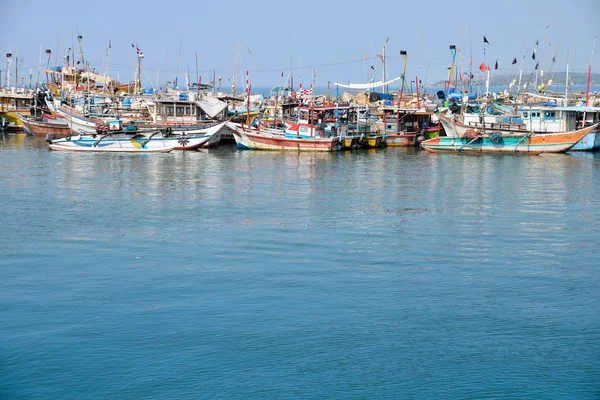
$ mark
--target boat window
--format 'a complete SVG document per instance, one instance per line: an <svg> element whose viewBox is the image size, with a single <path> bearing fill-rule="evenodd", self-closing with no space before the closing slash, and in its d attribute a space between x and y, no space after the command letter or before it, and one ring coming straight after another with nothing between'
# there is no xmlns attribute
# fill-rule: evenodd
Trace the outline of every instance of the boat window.
<svg viewBox="0 0 600 400"><path fill-rule="evenodd" d="M183 114L184 112L184 107L177 107L176 111L178 115L179 114Z"/></svg>
<svg viewBox="0 0 600 400"><path fill-rule="evenodd" d="M167 107L167 112L168 114L172 114L174 109L172 108L174 107Z"/></svg>
<svg viewBox="0 0 600 400"><path fill-rule="evenodd" d="M549 111L547 112L545 112L545 117L551 118L555 118L556 115L554 111L551 112Z"/></svg>
<svg viewBox="0 0 600 400"><path fill-rule="evenodd" d="M528 118L528 112L524 112L523 115L524 118Z"/></svg>

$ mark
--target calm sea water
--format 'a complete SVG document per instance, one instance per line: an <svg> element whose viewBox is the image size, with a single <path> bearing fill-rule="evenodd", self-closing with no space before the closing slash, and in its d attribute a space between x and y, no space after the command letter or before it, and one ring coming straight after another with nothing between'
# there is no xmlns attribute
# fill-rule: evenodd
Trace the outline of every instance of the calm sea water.
<svg viewBox="0 0 600 400"><path fill-rule="evenodd" d="M203 152L142 155L51 153L42 139L13 134L0 143L0 399L192 399L201 398L458 399L598 399L600 393L600 154L552 155L533 157L482 157L434 155L414 150L398 149L332 154L291 154L238 151L231 146Z"/></svg>

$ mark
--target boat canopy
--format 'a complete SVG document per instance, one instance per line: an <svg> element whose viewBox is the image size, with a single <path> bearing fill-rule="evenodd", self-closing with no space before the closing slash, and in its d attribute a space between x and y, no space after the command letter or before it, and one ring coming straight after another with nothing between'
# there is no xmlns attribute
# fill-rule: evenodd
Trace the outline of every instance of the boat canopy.
<svg viewBox="0 0 600 400"><path fill-rule="evenodd" d="M213 118L225 109L228 105L227 103L220 100L216 98L210 97L206 98L195 102L209 117Z"/></svg>
<svg viewBox="0 0 600 400"><path fill-rule="evenodd" d="M335 83L335 85L340 87L359 90L371 89L384 86L397 81L401 79L401 77L397 77L397 78L390 80L386 82L381 81L363 84L350 84L346 85L339 83Z"/></svg>

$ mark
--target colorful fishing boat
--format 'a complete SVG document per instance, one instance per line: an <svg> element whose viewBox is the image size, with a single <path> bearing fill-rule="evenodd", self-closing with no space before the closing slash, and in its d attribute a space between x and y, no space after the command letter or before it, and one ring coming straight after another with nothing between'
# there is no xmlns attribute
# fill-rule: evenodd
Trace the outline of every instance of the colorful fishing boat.
<svg viewBox="0 0 600 400"><path fill-rule="evenodd" d="M442 128L439 119L435 113L435 109L430 109L423 107L419 109L414 109L389 106L391 107L383 107L381 119L377 124L377 130L385 132L386 136L385 141L387 146L414 146L418 144L423 140L438 137Z"/></svg>
<svg viewBox="0 0 600 400"><path fill-rule="evenodd" d="M281 134L270 132L260 131L255 128L249 128L241 124L227 122L228 126L233 132L234 137L239 148L258 150L280 150L303 151L336 151L340 149L339 140L339 136L325 137L306 137L301 135L285 134Z"/></svg>
<svg viewBox="0 0 600 400"><path fill-rule="evenodd" d="M597 127L598 124L571 132L534 134L530 133L518 134L506 134L499 132L483 135L472 131L460 138L440 137L421 142L422 148L433 153L480 154L484 153L493 154L518 155L535 155L543 153L562 153L569 150L586 135Z"/></svg>
<svg viewBox="0 0 600 400"><path fill-rule="evenodd" d="M25 131L34 135L44 135L53 134L57 137L67 136L71 134L71 130L68 124L65 121L49 120L42 118L36 118L32 116L28 116L18 113L17 115Z"/></svg>
<svg viewBox="0 0 600 400"><path fill-rule="evenodd" d="M600 107L570 106L557 106L555 102L548 102L538 106L519 107L518 109L505 107L495 104L494 107L504 113L516 113L526 126L528 130L534 130L540 132L560 132L573 130L585 126L590 126L600 122ZM574 151L593 151L600 150L600 132L598 129L589 133L570 150Z"/></svg>

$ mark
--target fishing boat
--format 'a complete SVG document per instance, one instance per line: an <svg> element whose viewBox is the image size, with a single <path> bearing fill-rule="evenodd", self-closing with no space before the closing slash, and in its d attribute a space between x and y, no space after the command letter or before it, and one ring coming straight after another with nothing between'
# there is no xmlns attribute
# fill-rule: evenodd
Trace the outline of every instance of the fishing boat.
<svg viewBox="0 0 600 400"><path fill-rule="evenodd" d="M598 126L598 124L579 130L560 133L518 133L506 134L489 130L489 134L481 134L472 130L460 138L442 137L426 140L421 143L422 148L433 153L480 154L484 153L493 154L518 155L535 155L543 153L562 153L569 150L586 135Z"/></svg>
<svg viewBox="0 0 600 400"><path fill-rule="evenodd" d="M231 122L226 123L232 131L236 142L239 148L258 150L281 150L304 151L336 151L340 149L339 142L339 136L325 137L307 137L303 135L295 135L290 133L284 134L258 130L258 129Z"/></svg>
<svg viewBox="0 0 600 400"><path fill-rule="evenodd" d="M386 136L385 141L387 146L415 146L425 139L429 139L437 137L442 129L438 119L434 108L423 107L419 109L412 109L400 107L390 107L382 107L382 118L377 124L377 130L384 131Z"/></svg>
<svg viewBox="0 0 600 400"><path fill-rule="evenodd" d="M222 130L225 126L224 121L219 122L215 120L201 121L196 121L189 118L184 120L179 117L171 119L166 118L160 119L146 120L138 118L132 118L126 123L135 123L139 131L152 131L158 129L167 129L171 135L187 135L189 140L192 136L212 136L211 144L219 141ZM90 135L94 135L98 133L99 126L106 126L116 124L123 124L123 120L116 117L109 118L87 117L74 108L64 105L54 109L60 116L64 117L75 134ZM182 106L180 107L170 107L169 110L180 110L181 114L188 113L195 108ZM149 108L155 116L159 107L153 104Z"/></svg>
<svg viewBox="0 0 600 400"><path fill-rule="evenodd" d="M504 135L508 135L534 133L539 132L532 130L524 124L523 119L512 117L494 116L493 120L488 118L489 116L470 114L468 115L440 115L440 120L448 137L461 138L473 130L475 133L480 132L484 134L492 132L500 133Z"/></svg>
<svg viewBox="0 0 600 400"><path fill-rule="evenodd" d="M157 131L149 135L139 134L132 135L128 138L120 137L111 137L110 133L102 136L94 137L87 135L81 135L74 137L49 140L49 148L56 151L96 152L142 153L148 152L151 153L167 153L174 150L177 146L176 142L155 136L161 133Z"/></svg>
<svg viewBox="0 0 600 400"><path fill-rule="evenodd" d="M226 121L211 127L201 133L187 134L173 134L167 129L138 131L134 129L120 129L119 121L115 121L112 127L117 129L112 131L110 126L101 125L95 135L79 135L62 139L50 140L51 148L55 150L94 151L159 151L167 149L172 150L195 150L209 143L212 137L225 127Z"/></svg>
<svg viewBox="0 0 600 400"><path fill-rule="evenodd" d="M23 130L22 124L17 115L19 113L24 113L29 112L34 101L35 96L32 92L30 93L24 90L18 91L14 88L9 88L0 92L0 129L13 130Z"/></svg>
<svg viewBox="0 0 600 400"><path fill-rule="evenodd" d="M67 136L71 134L71 130L68 124L63 121L49 120L42 118L36 118L32 116L27 116L17 112L17 116L25 131L34 135L44 135L53 134L57 137Z"/></svg>
<svg viewBox="0 0 600 400"><path fill-rule="evenodd" d="M495 108L505 113L516 113L526 126L528 130L534 130L537 132L560 132L574 130L578 128L595 124L600 122L600 107L570 106L557 106L555 102L547 102L537 106L533 106L521 107L517 109L494 105ZM600 150L600 131L597 129L588 134L571 149L573 151L593 151Z"/></svg>

